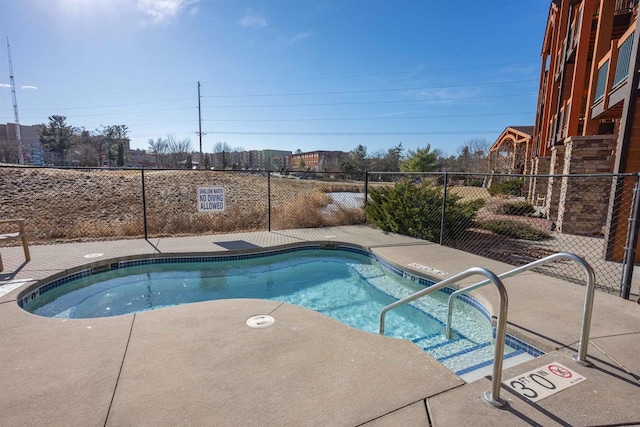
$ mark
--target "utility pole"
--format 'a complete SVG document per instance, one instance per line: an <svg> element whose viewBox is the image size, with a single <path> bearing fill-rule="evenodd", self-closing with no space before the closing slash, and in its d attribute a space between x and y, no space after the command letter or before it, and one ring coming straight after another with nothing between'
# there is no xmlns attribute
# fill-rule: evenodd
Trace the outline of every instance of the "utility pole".
<svg viewBox="0 0 640 427"><path fill-rule="evenodd" d="M199 139L199 147L200 155L199 159L200 163L200 169L204 169L205 162L203 157L202 142L202 134L203 136L201 122L202 124L201 113L201 102L200 87L200 83L198 80L198 107L199 125L199 129L198 133Z"/></svg>
<svg viewBox="0 0 640 427"><path fill-rule="evenodd" d="M23 165L24 163L23 149L21 137L21 130L19 120L18 108L15 87L14 77L11 58L9 40L7 36L7 46L9 65L9 74L11 87L14 112L15 120L15 129L16 137L18 148L18 160L20 165Z"/></svg>

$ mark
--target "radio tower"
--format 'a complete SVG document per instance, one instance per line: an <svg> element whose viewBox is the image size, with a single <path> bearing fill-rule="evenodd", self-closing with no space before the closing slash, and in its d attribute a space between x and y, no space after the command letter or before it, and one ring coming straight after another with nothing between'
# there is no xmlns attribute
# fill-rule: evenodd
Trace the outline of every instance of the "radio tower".
<svg viewBox="0 0 640 427"><path fill-rule="evenodd" d="M14 78L11 58L9 40L7 36L7 47L9 63L9 72L10 82L12 90L12 96L15 119L15 128L16 138L18 146L18 156L19 164L24 165L23 149L21 137L21 133L19 119L17 100L16 95Z"/></svg>

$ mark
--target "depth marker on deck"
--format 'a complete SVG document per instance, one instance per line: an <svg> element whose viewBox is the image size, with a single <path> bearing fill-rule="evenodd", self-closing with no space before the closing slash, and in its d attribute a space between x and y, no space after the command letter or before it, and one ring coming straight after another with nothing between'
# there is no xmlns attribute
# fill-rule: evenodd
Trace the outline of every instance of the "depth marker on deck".
<svg viewBox="0 0 640 427"><path fill-rule="evenodd" d="M408 266L427 272L440 276L443 276L448 274L448 273L438 270L432 267L427 266L417 263L409 263Z"/></svg>
<svg viewBox="0 0 640 427"><path fill-rule="evenodd" d="M585 377L556 362L552 363L504 381L503 384L530 401L535 402L547 397L567 388L587 380Z"/></svg>

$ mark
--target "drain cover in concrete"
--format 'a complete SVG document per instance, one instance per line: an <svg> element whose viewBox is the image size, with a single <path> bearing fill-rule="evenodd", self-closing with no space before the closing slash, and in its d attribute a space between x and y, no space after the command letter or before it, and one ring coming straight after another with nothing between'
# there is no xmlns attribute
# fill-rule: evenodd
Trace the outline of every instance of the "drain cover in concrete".
<svg viewBox="0 0 640 427"><path fill-rule="evenodd" d="M247 319L246 323L248 327L255 328L266 328L271 326L276 321L273 317L269 315L256 315Z"/></svg>

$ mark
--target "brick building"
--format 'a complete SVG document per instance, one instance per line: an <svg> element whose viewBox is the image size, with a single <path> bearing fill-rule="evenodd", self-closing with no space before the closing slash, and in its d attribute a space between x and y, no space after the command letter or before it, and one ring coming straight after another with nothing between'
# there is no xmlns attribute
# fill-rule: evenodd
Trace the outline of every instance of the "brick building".
<svg viewBox="0 0 640 427"><path fill-rule="evenodd" d="M42 125L20 125L20 132L22 147L22 152L24 163L40 166L44 165L43 150L39 138L38 132ZM16 123L8 123L6 124L0 124L0 161L12 163L18 163L18 143L16 133Z"/></svg>
<svg viewBox="0 0 640 427"><path fill-rule="evenodd" d="M527 153L527 169L535 174L583 174L640 172L640 111L637 107L639 57L637 30L638 0L552 0L550 6L548 20L543 41L537 111L531 151ZM627 224L618 223L612 212L628 211L632 197L614 181L612 188L603 187L597 197L605 202L599 205L587 203L582 199L584 180L564 178L532 180L529 195L530 199L544 197L548 213L560 232L580 234L594 234L606 224L605 238L608 243L607 258L619 260L622 256ZM622 197L610 197L615 194Z"/></svg>
<svg viewBox="0 0 640 427"><path fill-rule="evenodd" d="M290 154L289 163L291 170L298 171L331 172L339 172L340 170L339 165L349 154L341 151L314 151L310 152Z"/></svg>

